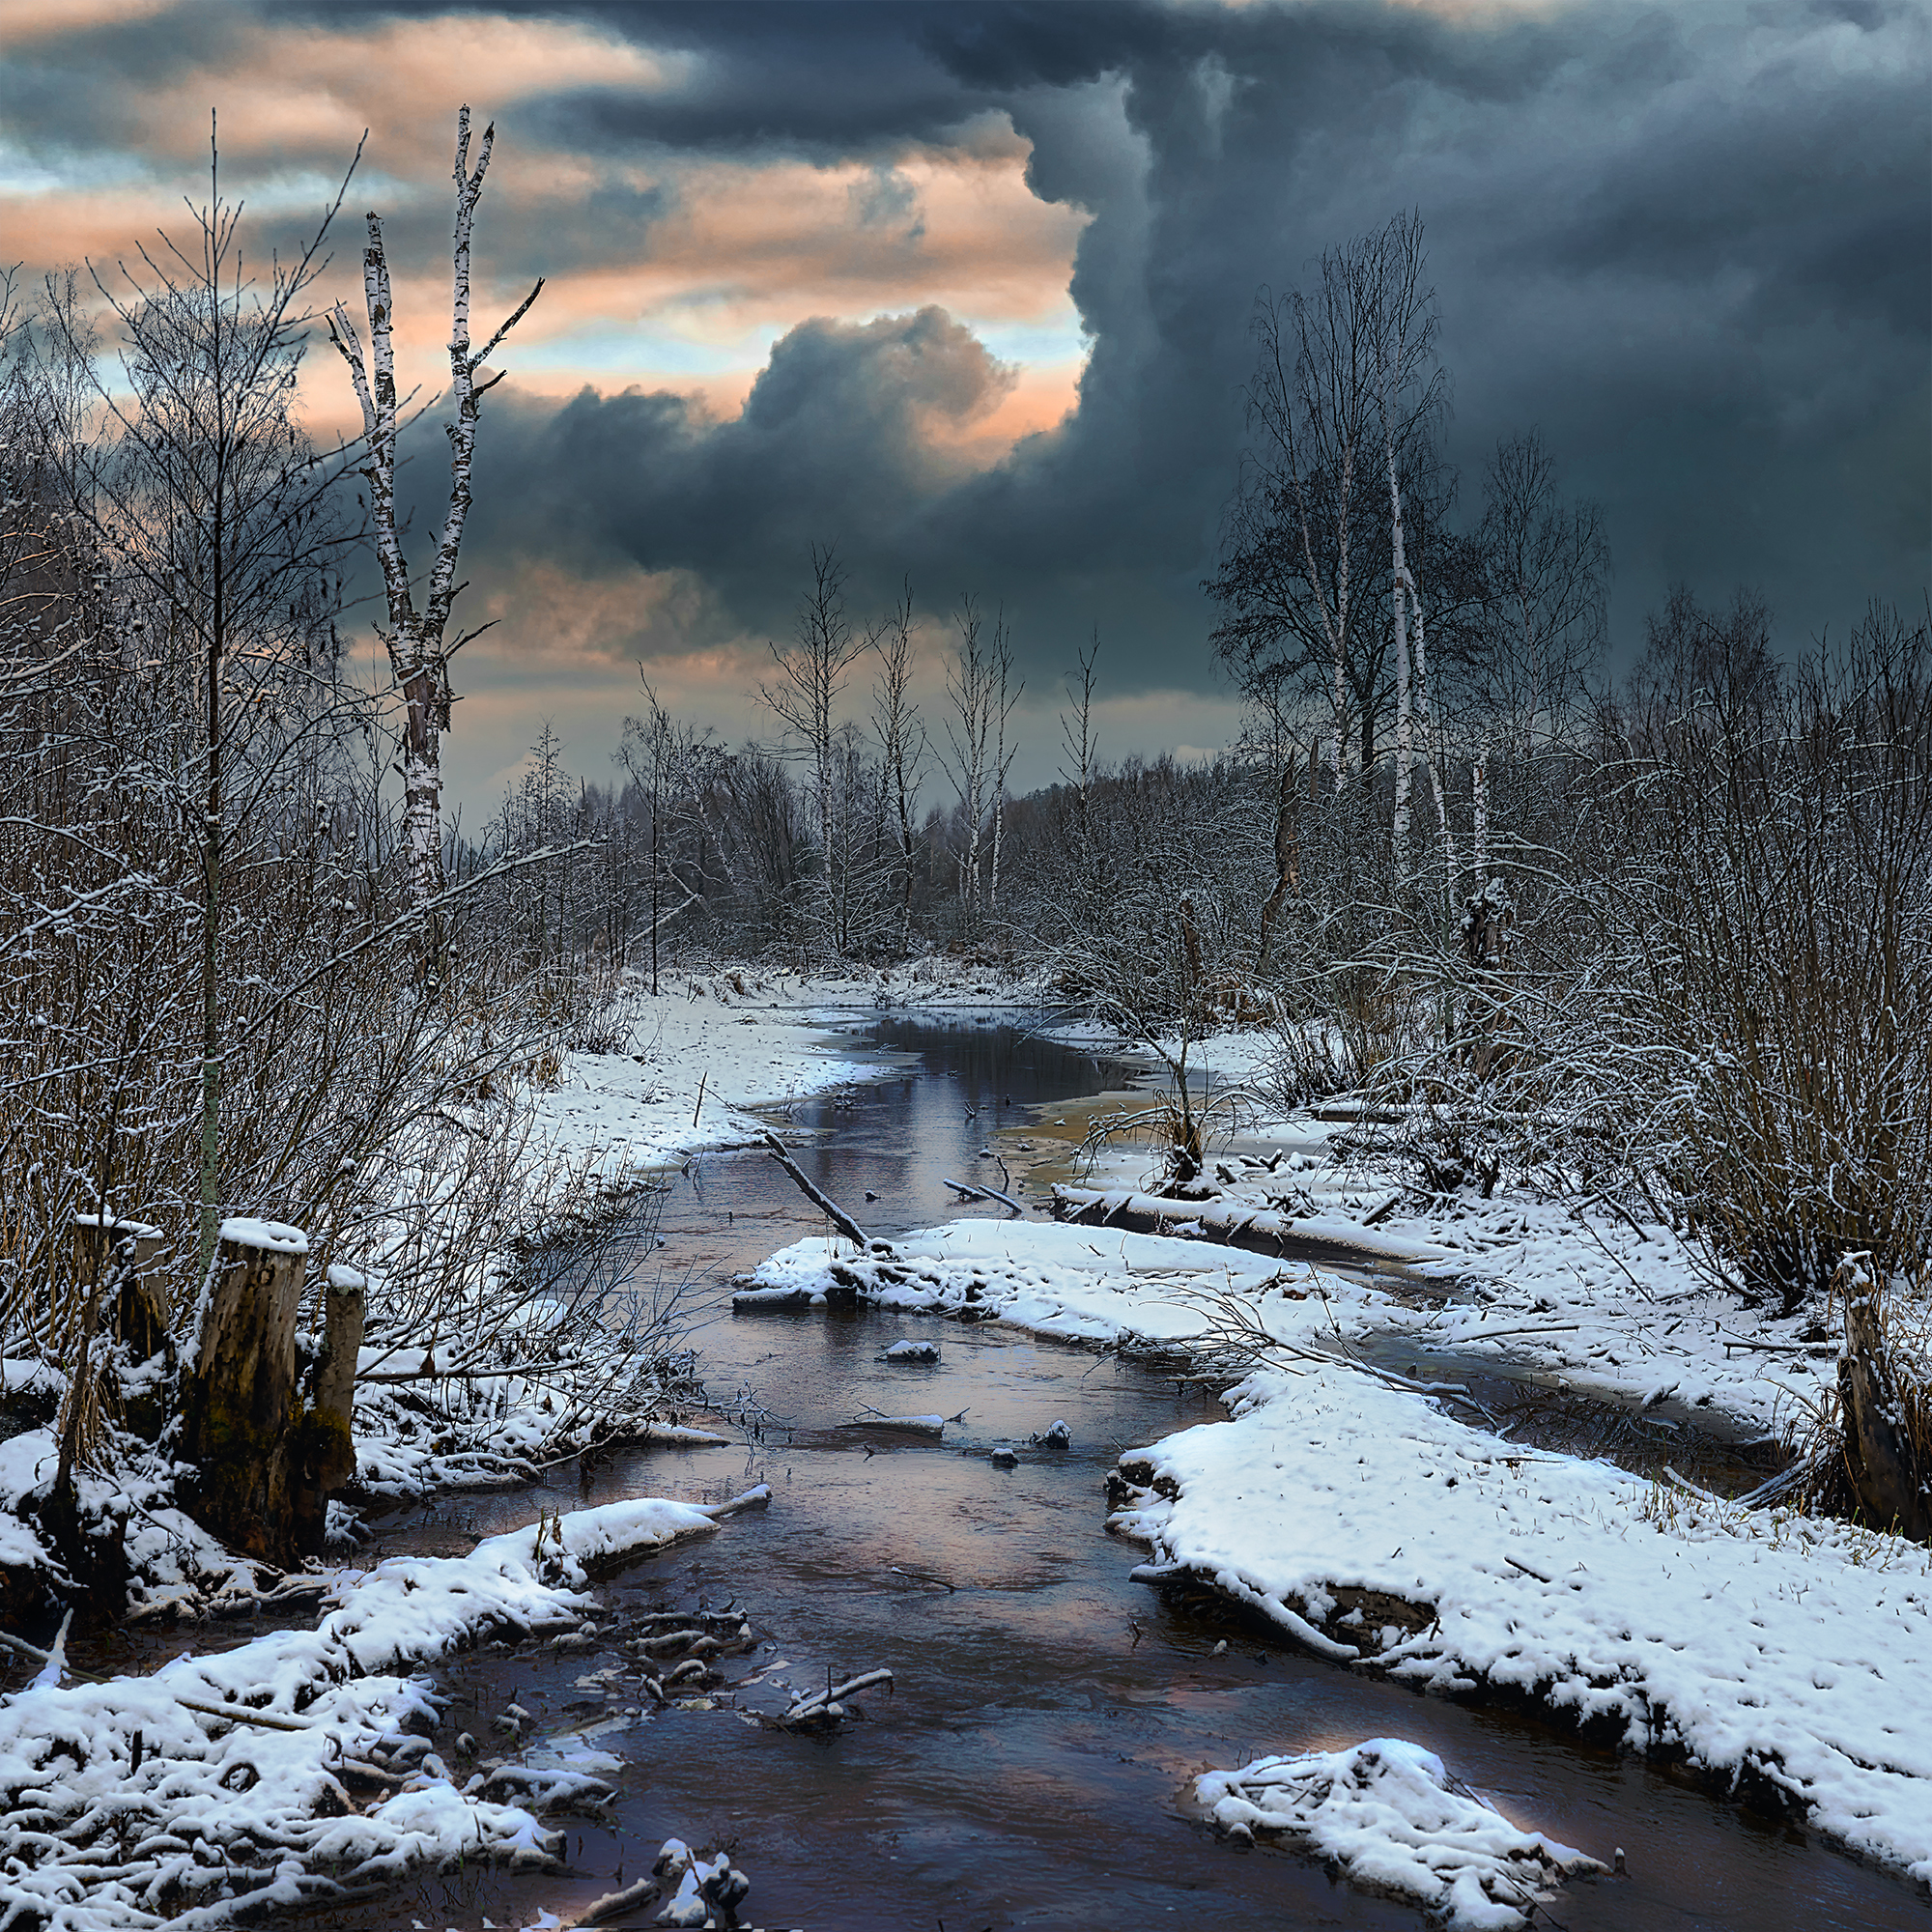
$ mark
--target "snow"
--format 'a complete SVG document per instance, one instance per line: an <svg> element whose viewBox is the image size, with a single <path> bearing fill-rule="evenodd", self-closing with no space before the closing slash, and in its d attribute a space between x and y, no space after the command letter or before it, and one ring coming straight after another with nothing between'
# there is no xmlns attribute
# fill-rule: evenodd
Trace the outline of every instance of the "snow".
<svg viewBox="0 0 1932 1932"><path fill-rule="evenodd" d="M1932 1667L1932 1556L1915 1547L1842 1525L1744 1510L1662 1490L1604 1463L1525 1451L1442 1414L1422 1397L1340 1365L1305 1364L1298 1373L1257 1372L1228 1396L1233 1421L1187 1430L1122 1460L1124 1471L1151 1491L1113 1520L1154 1551L1150 1574L1196 1574L1293 1630L1302 1623L1396 1679L1443 1691L1486 1686L1520 1690L1634 1748L1679 1751L1693 1765L1780 1792L1838 1840L1932 1882L1932 1738L1913 1715L1918 1687ZM1381 1600L1414 1609L1397 1621Z"/></svg>
<svg viewBox="0 0 1932 1932"><path fill-rule="evenodd" d="M1208 1772L1195 1779L1196 1798L1222 1830L1249 1836L1257 1830L1290 1834L1341 1866L1352 1884L1412 1899L1461 1932L1518 1932L1551 1896L1551 1879L1604 1869L1600 1862L1540 1834L1518 1832L1483 1798L1450 1776L1439 1757L1410 1741L1383 1737L1343 1749L1264 1757L1236 1770Z"/></svg>
<svg viewBox="0 0 1932 1932"><path fill-rule="evenodd" d="M74 1226L99 1229L103 1227L124 1236L137 1239L160 1239L165 1232L158 1227L144 1223L127 1220L112 1213L92 1213L76 1211L71 1218Z"/></svg>
<svg viewBox="0 0 1932 1932"><path fill-rule="evenodd" d="M294 1256L305 1256L310 1245L305 1231L271 1220L249 1216L231 1216L220 1222L218 1237L220 1241L259 1251L279 1253Z"/></svg>
<svg viewBox="0 0 1932 1932"><path fill-rule="evenodd" d="M389 1673L501 1631L526 1634L577 1627L590 1575L616 1558L636 1559L696 1535L708 1535L741 1500L713 1507L644 1498L575 1513L485 1540L466 1558L399 1557L333 1579L334 1605L313 1631L279 1631L205 1659L186 1652L150 1676L22 1690L0 1701L0 1911L58 1919L65 1932L169 1924L217 1925L258 1908L326 1898L335 1882L396 1880L415 1865L457 1858L549 1863L557 1848L530 1809L457 1788L427 1740L403 1735L435 1720L426 1684ZM345 1784L355 1765L372 1761L401 1787L358 1812Z"/></svg>
<svg viewBox="0 0 1932 1932"><path fill-rule="evenodd" d="M676 1927L697 1928L735 1922L735 1908L751 1889L749 1879L732 1865L728 1854L722 1851L707 1859L674 1836L664 1843L653 1869L667 1881L677 1880L675 1892L657 1916L657 1922Z"/></svg>

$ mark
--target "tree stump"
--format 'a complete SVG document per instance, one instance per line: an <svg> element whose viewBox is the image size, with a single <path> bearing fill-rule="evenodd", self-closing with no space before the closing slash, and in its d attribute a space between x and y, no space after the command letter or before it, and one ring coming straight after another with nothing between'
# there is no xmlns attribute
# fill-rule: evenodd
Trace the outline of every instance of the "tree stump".
<svg viewBox="0 0 1932 1932"><path fill-rule="evenodd" d="M1846 1351L1839 1364L1838 1378L1844 1424L1844 1456L1853 1491L1872 1526L1922 1543L1932 1534L1932 1473L1922 1450L1923 1392L1911 1388L1900 1375L1885 1335L1879 1286L1868 1270L1869 1256L1850 1256L1840 1265L1835 1285L1843 1298Z"/></svg>
<svg viewBox="0 0 1932 1932"><path fill-rule="evenodd" d="M294 1490L298 1481L301 1410L296 1335L308 1238L302 1232L274 1222L237 1218L222 1223L214 1264L204 1291L192 1353L183 1366L181 1460L194 1467L185 1489L189 1513L228 1546L261 1560L285 1568L298 1556Z"/></svg>
<svg viewBox="0 0 1932 1932"><path fill-rule="evenodd" d="M111 1317L112 1331L137 1361L144 1361L165 1349L170 1322L169 1312L151 1268L164 1236L160 1228L126 1219L77 1214L74 1218L75 1238L82 1264L90 1273L98 1268L103 1285L113 1279L118 1285Z"/></svg>
<svg viewBox="0 0 1932 1932"><path fill-rule="evenodd" d="M86 1324L90 1338L100 1321L118 1346L116 1364L122 1420L132 1433L150 1442L158 1440L165 1419L164 1385L173 1368L169 1308L152 1267L162 1243L162 1230L143 1223L95 1214L76 1214L73 1222L80 1269L95 1285Z"/></svg>
<svg viewBox="0 0 1932 1932"><path fill-rule="evenodd" d="M293 1492L295 1544L301 1554L321 1554L326 1541L327 1495L353 1479L356 1467L353 1437L353 1410L355 1377L366 1314L366 1285L362 1276L351 1269L332 1265L327 1277L323 1350L317 1367L312 1404L301 1424L297 1483Z"/></svg>

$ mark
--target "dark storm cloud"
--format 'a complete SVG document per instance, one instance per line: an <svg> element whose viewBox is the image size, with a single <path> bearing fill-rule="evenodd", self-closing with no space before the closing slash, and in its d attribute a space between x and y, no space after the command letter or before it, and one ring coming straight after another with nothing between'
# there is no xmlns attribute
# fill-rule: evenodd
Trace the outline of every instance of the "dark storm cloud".
<svg viewBox="0 0 1932 1932"><path fill-rule="evenodd" d="M909 513L945 496L946 472L930 452L927 432L934 421L965 422L999 398L1008 374L969 332L935 308L857 326L819 321L800 325L777 346L737 418L714 425L673 394L582 395L556 412L526 402L497 412L477 458L478 504L514 506L513 520L491 520L487 547L564 561L592 576L621 561L654 569L691 569L727 587L736 620L748 629L783 630L809 544L850 531L848 546L875 565L907 533Z"/></svg>
<svg viewBox="0 0 1932 1932"><path fill-rule="evenodd" d="M667 398L584 399L515 441L514 465L583 554L703 571L725 613L763 628L790 598L807 538L838 538L869 596L910 572L938 598L971 585L1017 610L1021 643L1052 669L1096 618L1119 682L1206 681L1204 577L1242 441L1237 393L1252 365L1247 325L1258 285L1292 286L1318 254L1412 206L1425 214L1457 403L1451 441L1473 515L1482 458L1503 433L1540 423L1573 488L1602 499L1618 561L1615 628L1628 639L1674 576L1715 598L1742 579L1763 585L1793 641L1878 594L1914 604L1931 570L1927 281L1932 281L1927 27L1917 6L1593 9L1471 25L1381 7L825 7L582 8L646 45L695 54L690 79L647 99L583 91L550 105L557 137L600 148L876 158L907 139L941 143L992 109L1031 140L1034 191L1090 211L1071 288L1094 347L1073 418L964 480L923 456L923 384L974 358L938 318L921 317L934 360L912 359L902 322L859 331L808 324L781 342L742 423L705 424ZM522 543L509 509L485 508L501 544Z"/></svg>

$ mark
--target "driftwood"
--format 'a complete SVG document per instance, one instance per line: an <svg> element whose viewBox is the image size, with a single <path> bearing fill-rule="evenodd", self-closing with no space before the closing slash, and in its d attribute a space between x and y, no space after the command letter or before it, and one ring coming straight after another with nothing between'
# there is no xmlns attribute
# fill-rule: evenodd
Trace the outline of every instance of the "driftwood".
<svg viewBox="0 0 1932 1932"><path fill-rule="evenodd" d="M768 1133L761 1137L768 1152L782 1167L808 1198L813 1202L845 1237L863 1250L888 1253L892 1251L889 1243L872 1241L855 1220L809 1178L790 1156L776 1135Z"/></svg>
<svg viewBox="0 0 1932 1932"><path fill-rule="evenodd" d="M837 1685L832 1684L830 1670L824 1691L801 1692L781 1718L776 1720L778 1727L785 1729L822 1729L834 1727L848 1716L844 1701L862 1690L883 1685L890 1691L894 1686L894 1675L890 1669L880 1668L862 1673Z"/></svg>
<svg viewBox="0 0 1932 1932"><path fill-rule="evenodd" d="M965 1197L993 1201L1007 1208L1013 1216L1022 1217L1025 1211L1023 1206L1009 1194L1000 1190L974 1184L963 1183L949 1178L942 1178L942 1183Z"/></svg>

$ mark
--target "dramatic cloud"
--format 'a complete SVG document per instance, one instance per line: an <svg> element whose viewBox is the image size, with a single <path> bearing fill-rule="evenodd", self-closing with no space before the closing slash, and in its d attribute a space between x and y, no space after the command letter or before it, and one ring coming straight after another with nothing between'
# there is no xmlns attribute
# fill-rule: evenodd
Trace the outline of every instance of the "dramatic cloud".
<svg viewBox="0 0 1932 1932"><path fill-rule="evenodd" d="M373 128L364 198L389 212L412 379L435 384L450 110L460 97L497 114L503 141L478 238L492 304L552 277L484 424L471 597L503 621L475 650L456 748L478 778L513 757L549 693L594 738L634 655L659 666L692 706L746 729L762 638L782 631L810 541L838 541L867 609L908 575L935 613L967 587L1007 605L1037 700L1097 622L1123 751L1164 714L1133 694L1189 693L1188 731L1233 717L1202 647L1212 614L1200 593L1238 459L1255 291L1298 281L1321 251L1415 207L1427 223L1466 503L1498 436L1539 424L1573 489L1602 501L1618 566L1612 628L1627 642L1676 577L1716 598L1743 580L1762 585L1793 644L1878 595L1917 606L1928 579L1932 500L1932 28L1914 0L1753 6L1248 4L500 6L481 9L102 5L11 27L0 210L29 264L122 250L192 180L210 101L222 105L225 151L272 224L308 212L364 125Z"/></svg>

